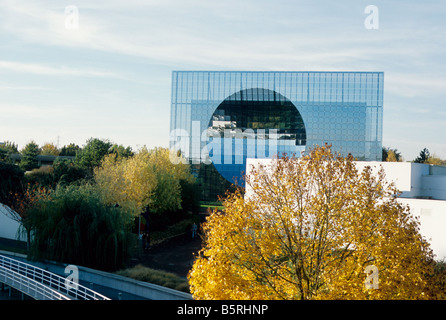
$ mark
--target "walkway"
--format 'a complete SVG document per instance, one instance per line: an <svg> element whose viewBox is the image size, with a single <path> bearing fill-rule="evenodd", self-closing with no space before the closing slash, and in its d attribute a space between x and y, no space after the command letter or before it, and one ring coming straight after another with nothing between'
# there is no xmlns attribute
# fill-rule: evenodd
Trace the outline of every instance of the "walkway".
<svg viewBox="0 0 446 320"><path fill-rule="evenodd" d="M0 281L1 283L16 289L36 299L43 300L109 300L109 298L94 291L80 284L68 282L66 278L49 271L24 262L5 255L0 255Z"/></svg>

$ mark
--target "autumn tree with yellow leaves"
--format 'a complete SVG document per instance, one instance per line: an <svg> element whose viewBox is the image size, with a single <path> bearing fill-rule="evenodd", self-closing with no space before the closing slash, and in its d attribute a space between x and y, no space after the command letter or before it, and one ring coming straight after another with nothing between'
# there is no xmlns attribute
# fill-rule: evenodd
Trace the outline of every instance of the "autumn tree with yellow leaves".
<svg viewBox="0 0 446 320"><path fill-rule="evenodd" d="M121 157L115 154L111 154L104 157L100 166L94 169L94 177L105 203L112 205L117 205L133 212L133 216L137 216L147 208L152 212L158 213L168 210L175 210L181 208L181 189L180 182L183 180L192 182L194 178L190 173L189 166L180 162L177 164L171 163L170 152L167 148L156 148L149 150L143 146L135 155L128 157Z"/></svg>
<svg viewBox="0 0 446 320"><path fill-rule="evenodd" d="M419 233L419 222L410 214L409 209L397 201L398 192L392 183L387 183L382 170L375 176L367 166L361 173L357 170L352 157L345 158L332 153L330 146L313 148L308 155L301 158L283 158L273 161L270 168L253 168L246 180L246 195L239 192L229 195L225 201L223 212L214 211L203 226L204 243L188 276L191 292L195 299L429 299L435 295L429 281L433 271L434 259L429 245Z"/></svg>

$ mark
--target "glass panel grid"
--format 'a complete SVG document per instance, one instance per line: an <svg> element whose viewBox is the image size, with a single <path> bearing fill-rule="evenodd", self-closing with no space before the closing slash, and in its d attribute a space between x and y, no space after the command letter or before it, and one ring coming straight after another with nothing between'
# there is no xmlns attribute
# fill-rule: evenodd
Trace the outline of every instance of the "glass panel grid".
<svg viewBox="0 0 446 320"><path fill-rule="evenodd" d="M182 150L183 154L192 162L192 150L198 168L207 156L206 147L209 141L201 135L207 129L212 116L222 102L230 97L238 102L244 93L247 103L245 113L250 114L250 125L265 128L273 123L279 129L287 128L287 121L267 121L251 106L257 102L271 100L271 94L265 94L272 91L277 94L278 100L289 101L297 110L301 117L306 133L306 150L314 145L333 144L333 150L345 155L351 154L360 160L381 161L383 98L383 72L285 72L259 71L253 72L243 71L172 71L171 116L171 133L183 130L183 139L189 139L189 150ZM281 114L277 115L277 110L270 108L270 119L275 117L279 120ZM178 148L178 138L171 137L171 148ZM193 146L192 138L198 134L199 146ZM192 132L194 128L199 128L198 132ZM242 104L238 108L245 108ZM192 126L195 121L198 125Z"/></svg>

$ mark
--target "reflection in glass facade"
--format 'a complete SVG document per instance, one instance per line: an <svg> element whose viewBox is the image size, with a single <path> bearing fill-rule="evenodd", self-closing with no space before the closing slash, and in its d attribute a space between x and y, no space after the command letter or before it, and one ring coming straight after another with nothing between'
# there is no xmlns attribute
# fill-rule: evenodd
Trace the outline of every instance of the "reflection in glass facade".
<svg viewBox="0 0 446 320"><path fill-rule="evenodd" d="M233 181L233 177L241 177L246 167L246 158L263 158L285 153L289 155L294 154L299 156L305 149L306 135L303 120L296 107L287 99L274 91L258 88L252 88L239 91L225 99L214 112L208 124L207 150L214 166L221 175L228 181ZM243 180L239 183L244 185Z"/></svg>
<svg viewBox="0 0 446 320"><path fill-rule="evenodd" d="M334 150L344 155L351 154L360 160L381 161L382 134L383 72L252 72L214 71L173 71L172 77L171 134L171 148L181 150L184 156L189 160L202 187L202 199L215 199L218 194L222 195L227 188L235 181L242 185L241 177L245 168L245 158L260 158L271 157L282 153L299 155L310 147L327 143L332 144Z"/></svg>

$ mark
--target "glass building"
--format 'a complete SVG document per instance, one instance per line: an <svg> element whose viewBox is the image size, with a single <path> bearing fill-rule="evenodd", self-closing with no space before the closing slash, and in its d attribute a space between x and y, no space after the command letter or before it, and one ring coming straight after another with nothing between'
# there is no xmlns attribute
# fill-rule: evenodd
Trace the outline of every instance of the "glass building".
<svg viewBox="0 0 446 320"><path fill-rule="evenodd" d="M190 163L202 189L202 199L211 200L224 193L233 183L243 186L243 174L245 170L246 158L269 158L283 154L300 156L306 150L316 145L331 144L333 150L345 155L350 153L359 160L380 161L382 153L383 72L259 72L237 71L172 71L171 121L170 144L171 149L180 150Z"/></svg>

